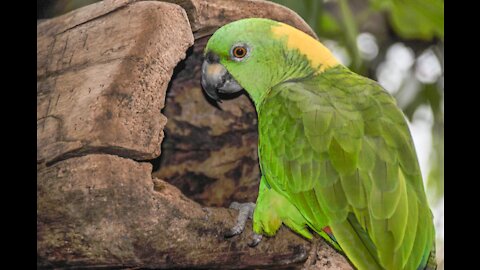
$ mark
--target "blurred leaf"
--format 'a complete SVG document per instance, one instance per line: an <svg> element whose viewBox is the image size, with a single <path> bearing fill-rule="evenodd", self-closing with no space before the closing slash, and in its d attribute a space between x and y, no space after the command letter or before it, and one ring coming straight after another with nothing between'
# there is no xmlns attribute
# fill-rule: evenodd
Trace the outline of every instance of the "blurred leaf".
<svg viewBox="0 0 480 270"><path fill-rule="evenodd" d="M356 40L358 33L357 27L354 16L348 4L347 0L339 0L339 4L341 15L342 20L343 32L345 36L346 46L350 55L352 58L352 68L354 72L359 72L362 63L358 49L357 45Z"/></svg>
<svg viewBox="0 0 480 270"><path fill-rule="evenodd" d="M443 0L371 0L371 8L378 10L387 10L390 14L389 19L392 26L399 36L408 39L414 39L431 40L435 37L444 38L444 4Z"/></svg>
<svg viewBox="0 0 480 270"><path fill-rule="evenodd" d="M323 10L323 1L315 0L271 0L271 2L274 2L290 8L303 18L316 33L319 34L323 21L319 23L319 21L323 19L324 15ZM331 21L327 22L331 25ZM333 18L330 16L331 20ZM332 23L336 23L335 21Z"/></svg>
<svg viewBox="0 0 480 270"><path fill-rule="evenodd" d="M307 22L317 34L318 36L318 29L317 24L318 18L321 18L323 14L322 12L323 6L321 1L315 0L305 0L307 4L309 10L309 14Z"/></svg>
<svg viewBox="0 0 480 270"><path fill-rule="evenodd" d="M317 28L319 29L319 33L318 34L323 38L333 38L337 37L337 39L340 33L341 29L336 20L333 16L328 13L323 13L318 19Z"/></svg>
<svg viewBox="0 0 480 270"><path fill-rule="evenodd" d="M307 6L308 3L305 1L301 1L283 0L271 0L271 2L274 2L282 5L287 7L291 9L297 13L306 21L309 16L309 14Z"/></svg>
<svg viewBox="0 0 480 270"><path fill-rule="evenodd" d="M432 203L434 203L443 197L444 191L444 130L443 123L436 122L432 130L432 151L430 155L430 169L427 180L427 189L431 195L431 199Z"/></svg>
<svg viewBox="0 0 480 270"><path fill-rule="evenodd" d="M417 1L411 0L409 1L395 1L393 7L391 21L392 25L399 35L405 38L417 38L427 40L431 40L435 36L440 37L442 40L444 36L444 5L443 1L437 0L429 0Z"/></svg>
<svg viewBox="0 0 480 270"><path fill-rule="evenodd" d="M378 11L383 10L390 10L393 3L392 0L370 0L370 7L374 10Z"/></svg>
<svg viewBox="0 0 480 270"><path fill-rule="evenodd" d="M273 2L286 6L294 11L304 19L317 34L319 37L326 38L330 38L338 40L340 35L342 35L340 26L337 20L334 16L329 13L324 11L323 6L323 2L318 0L271 0Z"/></svg>
<svg viewBox="0 0 480 270"><path fill-rule="evenodd" d="M411 103L406 106L404 110L405 115L407 116L409 120L412 120L413 115L418 107L421 105L426 104L430 106L435 116L440 112L440 106L442 97L440 91L435 83L433 84L423 84L420 90L416 94Z"/></svg>

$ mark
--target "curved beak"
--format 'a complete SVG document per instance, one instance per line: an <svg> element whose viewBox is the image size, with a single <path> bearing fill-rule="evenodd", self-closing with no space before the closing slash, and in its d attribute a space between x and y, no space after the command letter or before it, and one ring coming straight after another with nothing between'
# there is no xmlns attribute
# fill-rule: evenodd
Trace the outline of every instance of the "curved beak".
<svg viewBox="0 0 480 270"><path fill-rule="evenodd" d="M219 63L219 57L212 53L208 52L202 66L202 76L201 83L208 96L217 101L221 101L220 100L218 93L234 93L239 91L243 89L225 68L222 64Z"/></svg>

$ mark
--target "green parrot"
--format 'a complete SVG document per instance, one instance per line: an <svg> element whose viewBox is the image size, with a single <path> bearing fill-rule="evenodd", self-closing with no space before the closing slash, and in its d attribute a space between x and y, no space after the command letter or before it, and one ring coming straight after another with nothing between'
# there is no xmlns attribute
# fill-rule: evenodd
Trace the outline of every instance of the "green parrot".
<svg viewBox="0 0 480 270"><path fill-rule="evenodd" d="M243 210L240 204L232 206L240 210L238 223L228 235L241 234L248 214L253 218L253 231L257 234L252 245L258 243L262 235L273 236L282 224L308 239L313 238L312 233L317 233L346 255L353 265L360 270L389 269L435 269L435 234L432 213L428 204L414 146L405 117L392 96L376 82L353 72L339 62L328 49L317 40L293 27L270 19L250 18L236 21L223 26L213 34L205 48L205 58L202 68L202 85L208 95L218 101L220 94L232 93L245 89L257 110L259 139L258 148L260 166L262 174L257 201L250 210Z"/></svg>

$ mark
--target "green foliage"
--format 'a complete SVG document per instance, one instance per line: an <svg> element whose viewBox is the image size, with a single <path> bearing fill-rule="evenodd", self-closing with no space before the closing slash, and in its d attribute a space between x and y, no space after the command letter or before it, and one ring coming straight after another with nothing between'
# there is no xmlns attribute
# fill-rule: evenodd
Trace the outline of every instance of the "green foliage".
<svg viewBox="0 0 480 270"><path fill-rule="evenodd" d="M353 59L353 69L356 70L360 69L361 65L361 60L356 42L356 40L358 33L356 22L351 10L346 0L339 0L340 12L341 12L342 20L343 32L345 33L345 37L347 48L349 52Z"/></svg>
<svg viewBox="0 0 480 270"><path fill-rule="evenodd" d="M334 17L334 16L329 13L323 13L323 15L319 17L318 18L316 26L317 30L318 29L317 33L321 33L321 36L324 37L328 38L332 38L336 36L338 37L340 33L341 29L341 28L338 23Z"/></svg>
<svg viewBox="0 0 480 270"><path fill-rule="evenodd" d="M291 9L298 13L303 18L308 21L309 10L311 2L312 1L301 1L283 0L273 0L275 1L271 1L290 8Z"/></svg>
<svg viewBox="0 0 480 270"><path fill-rule="evenodd" d="M442 198L444 194L444 143L443 124L438 124L433 127L434 130L433 135L433 150L431 154L431 166L430 171L428 175L427 182L427 190L432 191L432 196L431 201L435 202Z"/></svg>
<svg viewBox="0 0 480 270"><path fill-rule="evenodd" d="M410 39L431 40L436 37L443 40L444 36L444 0L370 0L370 4L369 8L371 12L386 12L390 25L401 38ZM354 16L344 16L352 14L347 6L352 3L345 0L340 0L336 1L341 10L341 17L338 22L326 8L329 3L319 0L301 0L297 1L289 0L272 0L272 1L290 8L296 12L307 21L315 31L323 37L330 37L334 34L339 35L343 29L349 32L356 32L356 26L351 23L355 21ZM349 27L340 27L342 24ZM347 36L351 33L345 33Z"/></svg>
<svg viewBox="0 0 480 270"><path fill-rule="evenodd" d="M444 36L444 1L442 0L371 0L371 7L375 10L382 11L386 11L390 14L389 19L391 25L398 35L406 39L411 39L432 40L435 36L443 40Z"/></svg>
<svg viewBox="0 0 480 270"><path fill-rule="evenodd" d="M422 105L429 105L434 113L439 112L442 100L442 94L438 88L436 84L424 84L416 94L412 102L409 103L403 110L408 119L412 120L414 114L418 107ZM441 119L435 119L437 121Z"/></svg>
<svg viewBox="0 0 480 270"><path fill-rule="evenodd" d="M340 30L340 29L336 20L331 14L323 12L324 6L323 1L311 0L302 0L298 1L290 0L272 0L271 2L277 3L287 7L291 9L301 16L312 28L318 35L320 32L322 37L330 37L337 36Z"/></svg>

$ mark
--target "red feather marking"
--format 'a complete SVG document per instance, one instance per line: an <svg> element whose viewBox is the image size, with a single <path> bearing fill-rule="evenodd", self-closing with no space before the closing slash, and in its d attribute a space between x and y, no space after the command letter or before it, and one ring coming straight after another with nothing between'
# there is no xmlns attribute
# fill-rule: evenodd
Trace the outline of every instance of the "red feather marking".
<svg viewBox="0 0 480 270"><path fill-rule="evenodd" d="M325 226L322 230L329 235L333 235L333 234L330 227L328 225L326 228Z"/></svg>

